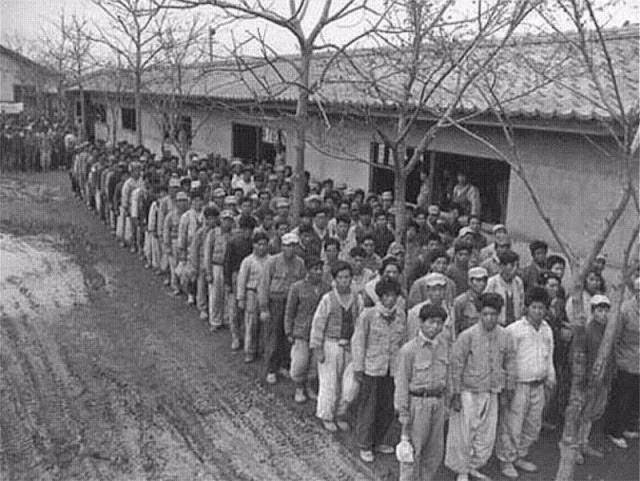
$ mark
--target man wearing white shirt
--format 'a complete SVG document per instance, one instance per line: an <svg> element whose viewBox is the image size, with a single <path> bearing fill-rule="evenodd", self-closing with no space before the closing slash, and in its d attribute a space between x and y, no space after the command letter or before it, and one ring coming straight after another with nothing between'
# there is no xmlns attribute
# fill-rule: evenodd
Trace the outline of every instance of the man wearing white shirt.
<svg viewBox="0 0 640 481"><path fill-rule="evenodd" d="M501 399L501 411L496 449L496 454L501 463L502 475L515 480L518 476L517 468L526 472L537 472L537 466L526 459L530 447L538 438L540 432L545 401L545 391L550 392L555 388L556 380L553 359L554 342L551 328L543 319L550 303L549 297L544 288L535 285L527 294L525 302L527 309L526 316L508 326L506 330L511 339L513 350L513 359L515 386L512 398L508 399L507 390Z"/></svg>
<svg viewBox="0 0 640 481"><path fill-rule="evenodd" d="M524 299L524 288L522 280L516 275L519 258L518 254L510 250L498 254L500 273L489 278L485 292L491 292L496 293L502 296L504 301L504 309L500 312L499 324L506 327L524 314L524 307L523 303Z"/></svg>

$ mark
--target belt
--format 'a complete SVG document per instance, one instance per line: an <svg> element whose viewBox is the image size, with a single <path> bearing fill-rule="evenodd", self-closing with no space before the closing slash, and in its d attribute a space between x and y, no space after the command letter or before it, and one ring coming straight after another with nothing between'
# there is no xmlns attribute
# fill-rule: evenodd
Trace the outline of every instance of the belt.
<svg viewBox="0 0 640 481"><path fill-rule="evenodd" d="M525 384L532 386L538 386L544 384L545 381L543 380L536 380L532 381L527 381L522 383Z"/></svg>
<svg viewBox="0 0 640 481"><path fill-rule="evenodd" d="M414 397L431 398L439 398L443 396L444 392L444 388L439 388L437 389L424 389L413 391L409 391L409 394Z"/></svg>
<svg viewBox="0 0 640 481"><path fill-rule="evenodd" d="M329 339L336 341L337 341L338 346L342 347L349 346L350 346L350 340L341 338L329 337Z"/></svg>

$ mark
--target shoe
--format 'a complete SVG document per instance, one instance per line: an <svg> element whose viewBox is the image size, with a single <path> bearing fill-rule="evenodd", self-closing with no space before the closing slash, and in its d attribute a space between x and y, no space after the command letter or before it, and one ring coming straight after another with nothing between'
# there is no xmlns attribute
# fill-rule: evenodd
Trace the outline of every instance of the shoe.
<svg viewBox="0 0 640 481"><path fill-rule="evenodd" d="M278 374L282 377L286 379L290 377L290 374L288 370L284 368L279 368L278 370Z"/></svg>
<svg viewBox="0 0 640 481"><path fill-rule="evenodd" d="M199 317L201 321L207 322L208 320L208 313L206 312L201 312Z"/></svg>
<svg viewBox="0 0 640 481"><path fill-rule="evenodd" d="M623 449L627 449L628 445L625 438L623 437L618 438L611 435L606 436L619 448Z"/></svg>
<svg viewBox="0 0 640 481"><path fill-rule="evenodd" d="M375 451L376 453L385 454L394 454L395 452L395 448L389 445L385 444L381 444L375 447Z"/></svg>
<svg viewBox="0 0 640 481"><path fill-rule="evenodd" d="M250 354L246 355L244 359L244 363L249 364L254 362L255 361L255 357L252 355L248 355Z"/></svg>
<svg viewBox="0 0 640 481"><path fill-rule="evenodd" d="M195 300L194 296L190 294L189 296L188 294L187 304L190 305L195 305Z"/></svg>
<svg viewBox="0 0 640 481"><path fill-rule="evenodd" d="M575 457L575 463L578 465L583 465L585 461L584 457L580 451L581 450L578 450Z"/></svg>
<svg viewBox="0 0 640 481"><path fill-rule="evenodd" d="M316 401L318 398L317 394L310 388L306 388L306 394L307 398L311 400Z"/></svg>
<svg viewBox="0 0 640 481"><path fill-rule="evenodd" d="M338 428L342 431L346 431L345 432L350 430L350 426L349 425L346 421L343 420L335 421Z"/></svg>
<svg viewBox="0 0 640 481"><path fill-rule="evenodd" d="M294 401L297 403L301 404L306 402L307 401L307 397L305 393L303 388L296 388L294 397Z"/></svg>
<svg viewBox="0 0 640 481"><path fill-rule="evenodd" d="M268 373L266 377L266 382L271 385L276 384L277 380L277 378L276 373Z"/></svg>
<svg viewBox="0 0 640 481"><path fill-rule="evenodd" d="M374 462L374 453L370 450L360 450L360 458L363 462L370 463Z"/></svg>
<svg viewBox="0 0 640 481"><path fill-rule="evenodd" d="M628 439L636 439L640 438L640 433L637 431L624 431L623 434L624 437Z"/></svg>
<svg viewBox="0 0 640 481"><path fill-rule="evenodd" d="M532 473L534 473L538 471L538 467L533 463L524 459L520 458L515 461L514 464L515 467L525 472Z"/></svg>
<svg viewBox="0 0 640 481"><path fill-rule="evenodd" d="M240 341L236 339L235 339L232 341L231 348L232 351L237 351L241 349L242 346L241 345Z"/></svg>
<svg viewBox="0 0 640 481"><path fill-rule="evenodd" d="M511 479L517 479L519 475L513 464L513 463L506 462L502 462L501 465L501 471L504 476Z"/></svg>
<svg viewBox="0 0 640 481"><path fill-rule="evenodd" d="M324 429L330 432L336 432L338 429L335 423L331 421L329 421L323 420L323 425Z"/></svg>
<svg viewBox="0 0 640 481"><path fill-rule="evenodd" d="M491 477L481 472L476 469L471 469L469 472L469 476L473 478L478 479L482 481L492 481Z"/></svg>
<svg viewBox="0 0 640 481"><path fill-rule="evenodd" d="M582 446L582 451L583 455L585 455L589 457L599 458L603 458L604 456L603 452L600 451L587 444L587 445Z"/></svg>
<svg viewBox="0 0 640 481"><path fill-rule="evenodd" d="M469 481L469 475L466 473L459 473L456 477L456 481Z"/></svg>

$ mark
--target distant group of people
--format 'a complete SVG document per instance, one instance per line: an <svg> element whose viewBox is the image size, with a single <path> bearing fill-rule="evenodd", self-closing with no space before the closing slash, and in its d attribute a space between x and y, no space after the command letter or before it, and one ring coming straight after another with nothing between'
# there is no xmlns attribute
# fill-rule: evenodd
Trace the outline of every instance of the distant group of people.
<svg viewBox="0 0 640 481"><path fill-rule="evenodd" d="M31 117L15 116L0 119L0 171L46 171L58 169L67 169L71 166L72 157L77 140L74 129L65 122L55 122L43 117L36 119Z"/></svg>
<svg viewBox="0 0 640 481"><path fill-rule="evenodd" d="M603 456L588 443L591 423L602 416L613 388L606 423L607 434L619 449L627 447L627 439L638 437L639 300L640 278L636 279L634 296L624 303L614 355L607 361L607 380L594 396L588 378L612 308L602 273L607 260L601 256L586 277L578 313L562 287L566 260L550 253L545 241L530 242L531 262L522 269L505 225L493 226L491 243L482 230L478 201L461 174L456 197L464 216L449 216L437 205L424 204L411 211L405 238L396 237L393 193L369 193L327 180L318 183L307 175L305 205L296 223L290 213L293 188L290 166L257 161L252 166L238 159L192 156L182 170L177 159L166 151L158 158L147 149L122 142L116 145L83 143L75 148L71 173L72 189L110 228L122 246L139 255L145 266L164 278L173 295L184 297L214 333L228 327L231 332L231 351L244 351L245 363L263 362L266 383L273 384L284 377L293 380L295 402L316 401L316 415L328 432L353 429L363 462L372 462L377 454L397 454L401 479L431 480L443 461L461 480L489 478L481 470L495 451L505 477L517 478L519 471L534 472L539 468L527 458L529 450L538 438L544 420L551 427L561 425L572 382L584 382L587 402L580 416L580 456ZM389 437L395 418L401 425L400 443Z"/></svg>

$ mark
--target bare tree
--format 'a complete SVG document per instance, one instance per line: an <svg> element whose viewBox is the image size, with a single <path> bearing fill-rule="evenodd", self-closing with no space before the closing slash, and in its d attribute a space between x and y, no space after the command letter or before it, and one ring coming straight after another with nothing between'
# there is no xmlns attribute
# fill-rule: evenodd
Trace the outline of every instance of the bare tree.
<svg viewBox="0 0 640 481"><path fill-rule="evenodd" d="M319 91L326 73L340 54L368 35L373 26L362 29L339 45L327 39L327 30L336 25L355 20L363 20L366 13L372 11L369 0L290 0L286 2L271 2L266 4L260 0L240 0L236 1L214 0L173 0L170 5L174 8L193 8L207 5L219 9L228 19L243 20L260 20L289 34L294 41L297 52L293 55L283 55L277 45L262 31L246 32L246 38L233 43L232 49L243 83L255 93L258 103L275 98L287 91L295 90L296 102L294 121L296 137L295 150L293 215L297 219L303 205L305 182L305 153L309 123L309 107L315 94ZM254 58L250 60L243 56L243 48L251 44L257 45L262 57L258 60ZM312 62L321 52L326 55L319 73L312 72Z"/></svg>
<svg viewBox="0 0 640 481"><path fill-rule="evenodd" d="M163 8L165 1L156 2L152 0L92 0L104 14L107 20L106 24L95 23L94 28L97 34L93 38L113 51L117 52L133 75L134 80L133 84L134 100L136 115L136 126L137 144L142 145L143 141L142 118L143 74L152 67L162 49L160 35L167 18L167 10Z"/></svg>

